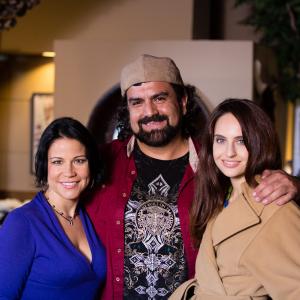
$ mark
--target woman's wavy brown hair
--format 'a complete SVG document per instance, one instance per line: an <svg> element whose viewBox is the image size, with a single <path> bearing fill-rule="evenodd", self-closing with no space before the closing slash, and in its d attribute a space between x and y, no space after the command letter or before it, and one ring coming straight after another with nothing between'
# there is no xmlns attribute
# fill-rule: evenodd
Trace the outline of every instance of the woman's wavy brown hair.
<svg viewBox="0 0 300 300"><path fill-rule="evenodd" d="M207 123L202 139L199 157L199 162L198 169L196 173L196 187L195 198L191 210L191 232L196 245L199 246L203 233L208 222L212 217L222 210L225 197L230 185L230 180L217 167L213 158L213 152L214 130L217 120L223 115L229 113L233 114L240 124L245 145L249 153L245 174L246 181L251 187L256 187L255 175L260 174L266 169L279 169L282 165L277 135L271 121L264 111L252 101L244 99L227 99L217 106L211 115Z"/></svg>

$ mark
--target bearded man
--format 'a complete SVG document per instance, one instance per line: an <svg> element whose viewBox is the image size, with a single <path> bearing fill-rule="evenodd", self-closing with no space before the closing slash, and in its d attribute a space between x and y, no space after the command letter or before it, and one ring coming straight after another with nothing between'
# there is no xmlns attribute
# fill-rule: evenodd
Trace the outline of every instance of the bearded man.
<svg viewBox="0 0 300 300"><path fill-rule="evenodd" d="M198 163L197 152L201 150L197 142L191 139L194 124L192 119L194 104L192 99L187 99L183 81L178 68L170 58L143 55L123 68L121 76L121 88L123 103L118 119L119 139L106 146L103 154L107 165L106 184L97 190L88 207L88 211L100 238L106 247L107 255L107 277L105 289L101 299L167 299L180 284L194 275L195 260L198 250L194 246L189 233L189 209L194 195L194 174ZM258 188L256 196L267 202L274 201L284 202L294 197L297 191L295 181L282 171L269 171Z"/></svg>

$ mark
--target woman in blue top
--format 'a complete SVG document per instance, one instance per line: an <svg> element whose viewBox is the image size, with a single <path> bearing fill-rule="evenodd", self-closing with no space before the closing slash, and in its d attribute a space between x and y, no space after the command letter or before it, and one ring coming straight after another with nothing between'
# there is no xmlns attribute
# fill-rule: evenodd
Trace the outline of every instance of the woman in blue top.
<svg viewBox="0 0 300 300"><path fill-rule="evenodd" d="M100 163L96 146L87 129L79 122L71 118L61 118L52 122L45 130L41 138L36 157L35 167L37 185L42 189L31 202L13 211L9 214L0 230L0 299L43 299L56 300L63 299L82 300L97 299L106 274L106 262L104 249L97 237L90 221L79 200L84 198L84 193L100 180L102 167Z"/></svg>

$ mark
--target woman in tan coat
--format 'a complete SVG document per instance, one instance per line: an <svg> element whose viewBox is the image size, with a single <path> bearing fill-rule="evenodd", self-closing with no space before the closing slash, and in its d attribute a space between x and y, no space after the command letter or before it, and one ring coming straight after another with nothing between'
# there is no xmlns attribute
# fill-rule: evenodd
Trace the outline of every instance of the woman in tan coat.
<svg viewBox="0 0 300 300"><path fill-rule="evenodd" d="M201 243L196 264L196 273L195 278L181 285L169 299L226 300L248 300L253 299L294 300L300 300L300 209L293 201L281 207L274 204L266 206L255 201L253 190L260 178L255 174L261 174L264 169L279 169L281 164L278 144L273 126L267 115L255 104L250 100L228 99L221 103L214 111L211 116L205 133L204 133L197 178L198 189L191 214L192 233L197 243ZM206 175L202 176L205 169Z"/></svg>

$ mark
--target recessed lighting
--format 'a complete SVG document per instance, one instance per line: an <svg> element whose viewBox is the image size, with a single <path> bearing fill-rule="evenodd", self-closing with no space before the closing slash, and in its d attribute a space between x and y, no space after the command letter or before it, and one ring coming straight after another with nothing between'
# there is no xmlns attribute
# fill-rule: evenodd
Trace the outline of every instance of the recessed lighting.
<svg viewBox="0 0 300 300"><path fill-rule="evenodd" d="M47 51L49 52L44 52L43 51L42 56L47 57L55 57L55 52L53 52Z"/></svg>

